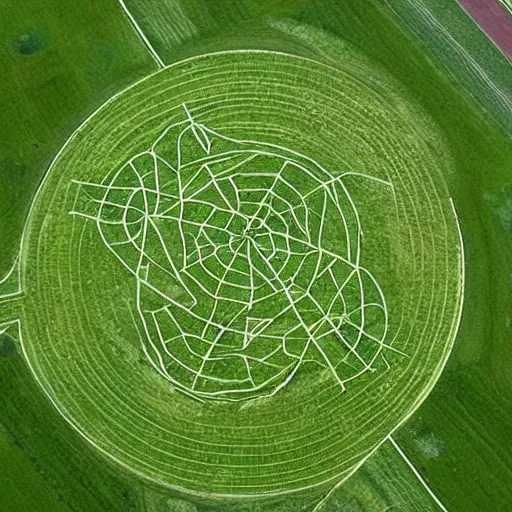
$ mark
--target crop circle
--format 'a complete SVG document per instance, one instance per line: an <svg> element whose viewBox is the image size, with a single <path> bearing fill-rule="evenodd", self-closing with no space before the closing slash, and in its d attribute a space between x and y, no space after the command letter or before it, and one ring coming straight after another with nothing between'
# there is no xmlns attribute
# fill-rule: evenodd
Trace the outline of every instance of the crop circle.
<svg viewBox="0 0 512 512"><path fill-rule="evenodd" d="M215 54L183 61L152 75L110 100L76 132L57 157L39 191L30 215L23 243L23 287L27 295L22 316L23 351L37 379L64 417L92 444L125 467L164 485L200 495L245 496L287 493L336 482L353 471L424 399L441 373L455 338L462 300L462 260L459 232L444 179L449 167L442 149L442 138L423 113L399 94L395 83L351 54L339 70L304 58L268 52L245 51ZM366 76L380 76L378 88Z"/></svg>

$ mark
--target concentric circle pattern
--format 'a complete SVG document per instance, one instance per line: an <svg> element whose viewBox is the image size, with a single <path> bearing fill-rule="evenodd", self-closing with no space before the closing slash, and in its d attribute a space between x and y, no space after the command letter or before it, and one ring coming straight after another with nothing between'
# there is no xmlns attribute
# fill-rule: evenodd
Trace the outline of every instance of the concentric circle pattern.
<svg viewBox="0 0 512 512"><path fill-rule="evenodd" d="M197 495L240 497L294 492L337 482L346 477L420 404L437 380L452 347L460 313L462 285L460 238L444 179L449 170L441 137L422 112L404 98L391 80L349 52L338 70L304 58L274 53L245 51L207 55L172 65L111 99L72 136L52 166L31 209L23 244L23 286L28 294L22 317L23 351L37 379L60 412L81 435L116 462L155 482Z"/></svg>

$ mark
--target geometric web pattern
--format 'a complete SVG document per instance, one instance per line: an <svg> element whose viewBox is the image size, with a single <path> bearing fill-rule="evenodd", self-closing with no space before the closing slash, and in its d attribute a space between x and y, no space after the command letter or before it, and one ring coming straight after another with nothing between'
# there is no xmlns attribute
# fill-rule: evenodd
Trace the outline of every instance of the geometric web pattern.
<svg viewBox="0 0 512 512"><path fill-rule="evenodd" d="M195 121L184 104L185 120L168 127L148 150L134 156L102 184L79 182L79 193L72 213L94 221L104 244L135 278L137 321L144 351L153 368L182 391L200 399L240 400L271 395L287 385L306 362L322 366L345 389L346 383L371 370L378 356L385 360L384 349L396 350L385 343L389 323L384 295L373 275L361 265L362 233L358 212L341 178L333 176L315 162L286 148L260 142L237 140L222 135Z"/></svg>

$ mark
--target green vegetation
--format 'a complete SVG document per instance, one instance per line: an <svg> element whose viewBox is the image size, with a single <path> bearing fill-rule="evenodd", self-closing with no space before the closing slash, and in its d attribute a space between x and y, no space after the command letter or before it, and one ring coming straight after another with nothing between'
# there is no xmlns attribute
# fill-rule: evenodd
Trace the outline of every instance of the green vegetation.
<svg viewBox="0 0 512 512"><path fill-rule="evenodd" d="M467 268L465 309L457 341L447 367L433 393L398 435L400 442L449 508L459 510L479 511L489 507L506 508L511 499L509 482L512 453L508 445L506 426L512 422L512 407L502 399L510 394L512 384L508 370L512 362L508 336L512 306L512 291L510 285L510 229L506 220L510 214L510 162L512 151L510 140L493 122L503 125L511 119L508 111L500 109L487 87L482 87L460 67L461 57L452 47L441 43L439 30L425 31L425 23L418 18L407 18L422 31L422 41L408 33L410 26L402 25L396 13L371 0L338 2L334 0L312 0L298 6L293 16L298 22L283 20L269 12L270 19L253 23L253 30L247 30L240 19L239 40L248 47L265 47L263 40L274 30L274 40L281 40L281 49L289 51L315 52L334 66L341 61L343 41L347 41L362 51L399 80L407 92L420 102L442 130L454 164L453 172L447 177L461 223L465 244ZM423 2L453 30L463 32L454 34L498 87L506 87L510 65L472 22L467 19L453 0L438 8L440 2ZM424 418L431 423L427 433L441 440L445 450L436 458L429 458L416 448L421 444ZM210 36L206 43L196 42L197 47L217 50L229 47L231 39L223 41ZM393 9L412 10L411 4L392 0ZM151 16L146 16L146 26L151 36ZM180 48L168 53L169 57L180 53ZM194 46L191 42L186 48L192 54ZM473 429L465 427L468 422L475 425Z"/></svg>
<svg viewBox="0 0 512 512"><path fill-rule="evenodd" d="M0 50L0 66L3 71L3 83L0 98L1 141L0 158L0 282L0 295L8 295L18 290L17 272L13 272L7 281L2 280L12 266L17 253L27 210L34 192L50 162L71 132L89 114L115 92L139 77L156 69L153 61L136 37L117 2L85 2L65 10L61 2L44 0L27 3L4 1L0 8L2 43ZM90 450L85 443L79 442L38 386L21 357L0 358L0 421L17 448L11 449L11 441L5 441L6 451L0 456L0 467L11 475L11 469L23 471L23 479L2 480L0 487L10 498L0 497L0 510L10 512L28 511L31 505L40 505L32 510L61 510L55 502L51 505L55 489L72 510L130 510L134 507L132 499L123 500L121 494L131 495L133 485L119 486L117 474L104 468L105 462ZM0 320L11 320L19 311L18 298L10 301L0 299ZM39 493L24 492L25 501L15 505L14 500L23 498L18 491L31 488ZM10 357L12 345L9 337L7 342Z"/></svg>
<svg viewBox="0 0 512 512"><path fill-rule="evenodd" d="M33 488L37 494L26 494L25 506L29 507L36 496L47 495L41 503L50 503L56 499L64 504L58 510L65 508L75 512L89 511L100 512L110 510L137 511L140 483L107 464L104 458L72 431L69 426L47 398L27 368L26 363L21 356L21 348L17 345L18 356L0 359L0 404L3 446L7 451L1 455L0 473L2 480L1 490L12 495L12 500L24 498L19 495L19 489ZM25 512L28 508L6 505L2 498L2 512ZM17 343L17 325L8 329L6 333ZM17 478L13 468L23 473ZM11 493L12 486L17 488L17 492Z"/></svg>
<svg viewBox="0 0 512 512"><path fill-rule="evenodd" d="M255 43L257 48L266 49L283 49L275 46L283 46L282 34L271 30L262 21L272 16L287 17L292 15L308 2L304 0L243 0L239 1L227 0L219 0L215 2L204 0L190 0L185 2L180 0L170 0L163 2L156 0L144 0L140 1L128 0L126 4L140 25L144 33L148 36L157 52L167 64L177 60L177 55L181 54L188 45L220 45L225 50L251 47L246 44Z"/></svg>
<svg viewBox="0 0 512 512"><path fill-rule="evenodd" d="M8 358L13 357L16 353L16 349L14 339L8 334L4 333L0 335L0 358Z"/></svg>
<svg viewBox="0 0 512 512"><path fill-rule="evenodd" d="M499 49L490 43L485 34L476 27L474 22L466 14L455 0L386 0L386 2L401 21L422 40L428 49L462 87L482 105L500 126L512 135L512 88L510 77L512 70L511 63Z"/></svg>
<svg viewBox="0 0 512 512"><path fill-rule="evenodd" d="M171 383L197 397L235 401L273 395L289 381L306 361L323 367L345 389L347 383L373 370L374 363L386 363L385 351L401 352L385 342L388 330L386 297L372 273L360 263L369 256L363 252L361 214L346 187L349 180L373 181L380 178L351 170L335 176L308 158L274 144L228 138L195 120L184 103L182 120L167 127L146 152L139 152L103 183L74 182L79 189L71 214L95 222L105 246L133 276L134 295L138 289L133 315L140 318L143 348L152 365ZM390 182L381 180L381 186L392 188Z"/></svg>
<svg viewBox="0 0 512 512"><path fill-rule="evenodd" d="M16 256L23 227L31 198L51 161L71 132L96 108L109 98L115 92L155 69L153 61L137 38L129 22L123 18L121 8L115 0L84 2L67 10L59 0L34 0L29 3L7 0L2 2L0 14L2 20L0 54L0 66L3 78L0 106L1 143L0 156L0 189L3 193L0 205L0 280L10 269Z"/></svg>
<svg viewBox="0 0 512 512"><path fill-rule="evenodd" d="M385 442L379 449L345 484L332 492L316 512L358 512L396 510L411 512L434 512L439 511L439 507L389 441Z"/></svg>
<svg viewBox="0 0 512 512"><path fill-rule="evenodd" d="M512 387L509 334L512 291L510 284L511 223L510 140L498 126L509 129L510 113L498 90L507 91L509 65L452 1L424 0L421 4L395 0L348 0L230 1L126 0L127 5L166 64L207 52L254 47L302 55L358 76L365 86L385 96L391 108L419 123L419 130L431 161L430 169L443 170L434 187L454 199L464 238L467 265L464 315L452 354L438 384L417 412L393 436L449 511L505 510L511 501L512 457L507 426L512 423L512 409L506 399ZM105 397L122 412L104 416L125 437L139 420L140 407L154 406L154 417L159 423L175 404L197 411L195 423L208 422L200 409L179 393L170 393L144 353L133 323L134 283L102 242L93 223L67 214L74 204L78 187L69 187L69 176L85 176L95 185L126 162L135 147L145 149L170 120L147 121L151 134L140 131L138 118L122 120L111 132L104 121L105 140L93 142L85 129L68 148L83 145L74 162L90 159L92 167L61 168L62 185L54 174L55 196L39 205L31 233L41 227L43 252L35 254L35 238L24 260L24 296L13 301L0 300L0 321L13 319L22 309L39 313L24 317L27 345L38 338L48 351L38 355L36 374L44 374L45 389L52 397L65 397L66 417L79 418L79 428L115 450L119 442L86 418L100 418L96 407ZM63 143L84 118L116 92L157 68L115 0L97 0L66 10L56 0L19 5L9 0L0 9L5 35L0 58L6 72L1 101L0 189L6 193L0 202L0 275L7 274L14 261L28 204L46 168ZM225 511L312 511L315 495L259 503L184 501L184 496L150 486L111 463L72 430L44 395L21 357L12 352L12 328L0 340L0 387L0 422L16 442L16 454L11 449L0 458L29 461L35 471L22 470L34 489L48 488L48 500L55 492L70 510ZM435 510L429 496L407 470L405 463L387 442L346 483L331 494L320 511L385 510L392 506L408 510ZM261 142L277 141L333 168L339 157L339 140L331 141L328 153L320 155L320 144L299 134L316 132L324 137L330 122L312 96L295 98L285 115L277 113L271 138L258 113L246 108L240 116L248 125L239 129L223 111L210 118L183 92L183 100L207 127L240 139L250 130ZM361 219L365 234L365 263L391 298L390 311L397 311L395 268L386 276L375 255L401 252L386 245L390 231L379 232L387 216L373 215L392 200L379 183L364 186L352 180L350 193L363 207ZM280 417L300 423L313 416L314 400L292 418L287 409L295 389L314 381L318 363L307 363L274 398ZM88 304L93 303L91 319L71 289L79 285L77 265L97 284L85 283ZM210 439L223 439L233 452L222 456L235 459L238 437L213 430ZM149 434L141 426L138 438L126 442L126 453L149 449L140 440ZM387 152L375 154L372 169L385 178ZM17 272L0 285L0 296L17 292ZM173 446L173 457L189 456L192 444L182 439ZM400 414L382 419L383 428L372 439L387 435ZM473 58L493 83L487 83L465 66ZM437 26L415 13L419 7L430 9L442 25ZM297 76L313 81L315 93L329 87L330 75L318 87L306 68ZM368 152L352 150L345 155L350 162L367 162ZM165 92L162 98L175 108L176 120L181 115L180 100ZM183 436L201 435L191 422L176 429ZM302 426L304 438L314 444L314 421ZM445 27L464 47L464 56L445 38ZM388 130L371 125L373 141L387 138ZM402 370L406 360L397 354L390 357L391 367ZM303 117L302 123L285 125L295 136L282 134L283 121ZM28 505L0 503L9 512L29 510ZM84 250L68 262L70 240ZM250 404L235 422L259 415ZM351 419L345 409L334 415L339 426ZM49 282L58 270L66 293ZM150 446L167 450L165 439L157 435ZM104 161L93 161L89 153L100 155L113 148ZM83 325L61 312L75 309ZM211 480L229 481L224 467ZM42 227L45 208L56 214ZM413 143L414 139L396 137L396 145ZM361 385L355 380L340 402ZM269 479L264 466L254 481ZM407 353L407 336L395 341ZM153 385L141 391L141 374ZM448 246L457 246L452 224ZM117 294L110 295L104 284L112 282ZM213 404L236 410L243 404ZM439 214L452 222L452 213L443 209ZM247 87L243 97L249 102L253 91ZM270 451L260 464L275 460ZM334 455L335 441L324 444ZM342 120L350 126L354 119L347 114ZM253 441L262 444L266 430ZM207 462L219 464L214 453ZM293 451L294 439L285 448ZM301 98L308 108L296 104Z"/></svg>
<svg viewBox="0 0 512 512"><path fill-rule="evenodd" d="M512 16L512 4L511 0L498 0L505 8Z"/></svg>
<svg viewBox="0 0 512 512"><path fill-rule="evenodd" d="M47 485L43 479L35 470L31 462L13 442L8 434L0 432L0 460L9 462L0 464L0 502L2 506L2 510L32 512L64 512L68 509L63 505L53 489Z"/></svg>

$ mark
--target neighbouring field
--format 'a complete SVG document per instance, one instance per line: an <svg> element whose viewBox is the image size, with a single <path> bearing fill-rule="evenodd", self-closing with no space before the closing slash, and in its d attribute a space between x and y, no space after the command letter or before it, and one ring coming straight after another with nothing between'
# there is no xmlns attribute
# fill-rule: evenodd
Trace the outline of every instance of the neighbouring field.
<svg viewBox="0 0 512 512"><path fill-rule="evenodd" d="M63 512L68 509L60 502L54 490L48 487L43 479L36 471L29 460L18 447L14 445L11 437L6 433L0 432L0 459L9 462L0 464L0 501L2 510L16 510L30 512Z"/></svg>
<svg viewBox="0 0 512 512"><path fill-rule="evenodd" d="M116 0L74 3L73 8L63 6L62 2L45 0L26 3L3 1L0 7L0 67L4 73L0 99L0 270L0 283L11 267L16 256L29 205L36 189L51 161L70 134L91 112L117 91L157 68L153 60L137 37ZM50 500L55 488L71 510L133 510L133 498L123 499L122 493L131 494L131 488L137 489L137 481L121 489L115 474L105 468L106 463L71 432L33 378L18 349L18 356L14 358L0 358L0 420L16 443L19 456L9 451L1 459L1 468L18 468L18 460L26 459L22 478L13 483L18 487L39 489ZM17 314L19 298L9 301L1 297L0 302L0 322L14 318ZM0 285L0 297L18 290L17 274L13 272L10 279ZM15 512L28 510L28 501L21 507L1 500L0 509ZM44 497L38 496L37 501L44 506ZM30 500L29 491L24 496ZM29 464L34 470L25 469Z"/></svg>
<svg viewBox="0 0 512 512"><path fill-rule="evenodd" d="M117 91L155 69L154 62L138 39L116 0L99 0L77 3L71 8L64 8L61 1L34 0L28 4L7 0L2 2L0 14L2 21L0 32L0 65L4 78L0 100L1 147L0 152L0 189L2 193L0 204L0 281L12 266L18 251L21 234L31 199L49 164L69 135L85 117Z"/></svg>
<svg viewBox="0 0 512 512"><path fill-rule="evenodd" d="M434 500L388 440L343 486L337 489L331 494L323 505L319 507L318 512L358 512L396 510L411 512L432 512L439 511L439 506Z"/></svg>
<svg viewBox="0 0 512 512"><path fill-rule="evenodd" d="M489 41L487 37L466 14L456 1L432 0L386 0L387 4L401 21L419 38L459 84L467 90L477 102L479 102L504 130L512 135L512 87L510 81L510 75L512 68L510 61Z"/></svg>
<svg viewBox="0 0 512 512"><path fill-rule="evenodd" d="M18 338L17 325L13 324L4 332L15 345L15 352L9 351L8 357L0 357L0 423L5 432L0 434L9 437L6 446L15 445L16 452L9 450L1 467L9 472L6 477L5 488L10 490L14 484L17 488L37 489L50 501L54 495L59 497L66 509L79 512L85 510L99 512L109 510L138 510L140 481L118 472L118 468L112 468L99 453L71 430L66 422L45 395L29 370L22 356ZM27 502L24 507L4 507L7 512L25 511L31 503ZM23 471L13 483L9 478L17 476L11 472L11 468L24 467ZM26 500L30 501L35 496L25 493ZM32 470L25 469L29 464ZM0 326L0 332L6 327Z"/></svg>

